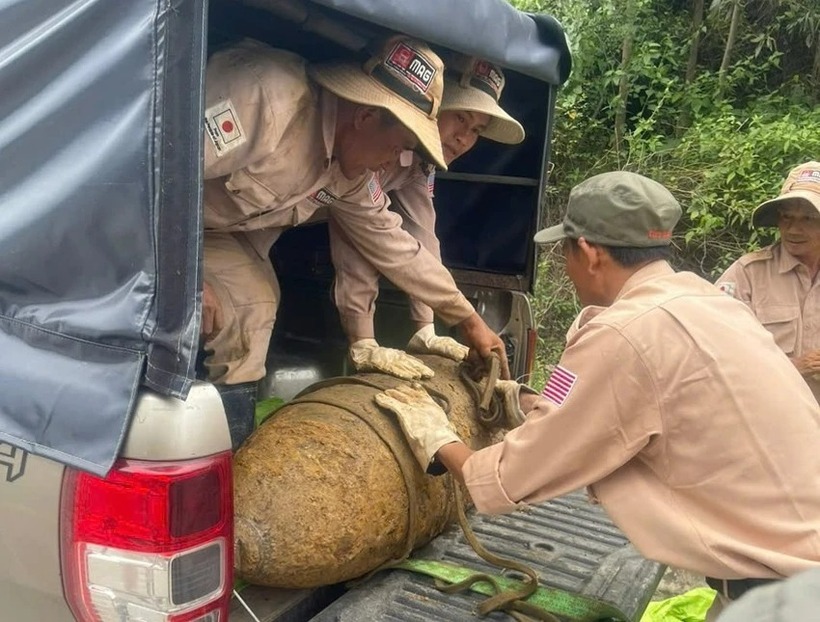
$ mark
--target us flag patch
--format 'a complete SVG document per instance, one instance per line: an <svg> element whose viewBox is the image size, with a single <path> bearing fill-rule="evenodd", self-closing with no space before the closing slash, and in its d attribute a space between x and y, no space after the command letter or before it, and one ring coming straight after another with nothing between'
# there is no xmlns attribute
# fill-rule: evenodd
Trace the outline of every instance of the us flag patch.
<svg viewBox="0 0 820 622"><path fill-rule="evenodd" d="M560 365L555 367L541 395L559 406L563 405L575 384L577 379L577 375Z"/></svg>
<svg viewBox="0 0 820 622"><path fill-rule="evenodd" d="M370 196L373 203L378 203L381 198L383 194L381 186L378 179L375 175L372 175L370 180L367 185Z"/></svg>
<svg viewBox="0 0 820 622"><path fill-rule="evenodd" d="M434 196L435 176L435 172L429 174L427 178L427 183L426 181L428 195L432 198Z"/></svg>

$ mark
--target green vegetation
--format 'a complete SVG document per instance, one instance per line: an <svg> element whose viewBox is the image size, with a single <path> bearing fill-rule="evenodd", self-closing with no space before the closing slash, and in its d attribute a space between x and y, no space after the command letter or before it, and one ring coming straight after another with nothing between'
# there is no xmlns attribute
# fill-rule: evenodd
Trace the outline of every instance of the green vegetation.
<svg viewBox="0 0 820 622"><path fill-rule="evenodd" d="M798 163L820 157L820 4L815 0L716 0L710 5L693 0L511 0L521 10L550 13L565 25L573 52L573 73L559 95L551 161L555 164L544 209L546 224L559 223L569 190L582 179L601 172L620 169L638 172L664 183L679 199L686 213L675 237L677 268L692 270L712 280L742 253L772 242L772 232L759 233L748 226L752 208L777 193L788 170ZM537 367L541 370L557 361L566 331L578 309L557 253L544 253L533 303L539 325L540 342ZM543 372L530 381L538 389L543 383Z"/></svg>

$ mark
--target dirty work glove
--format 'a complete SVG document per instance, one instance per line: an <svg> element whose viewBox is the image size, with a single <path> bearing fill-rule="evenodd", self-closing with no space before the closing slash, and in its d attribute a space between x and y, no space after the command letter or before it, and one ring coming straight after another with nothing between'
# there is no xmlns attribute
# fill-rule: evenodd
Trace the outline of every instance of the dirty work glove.
<svg viewBox="0 0 820 622"><path fill-rule="evenodd" d="M350 357L357 371L376 371L386 373L402 379L409 380L425 379L433 377L434 372L422 362L400 350L389 348L380 347L375 339L363 339L353 343L350 347L349 352Z"/></svg>
<svg viewBox="0 0 820 622"><path fill-rule="evenodd" d="M468 347L449 337L439 336L435 334L434 325L428 324L416 332L409 341L407 346L407 350L413 352L435 354L457 361L464 360L469 352Z"/></svg>
<svg viewBox="0 0 820 622"><path fill-rule="evenodd" d="M498 380L495 386L495 392L500 397L504 414L509 428L514 428L524 423L526 417L520 405L520 396L522 392L537 396L537 392L527 386L512 380Z"/></svg>
<svg viewBox="0 0 820 622"><path fill-rule="evenodd" d="M393 389L389 389L374 396L377 404L395 414L413 452L423 471L427 470L437 451L443 446L452 442L460 442L444 411L419 384L415 383L411 385L400 385Z"/></svg>

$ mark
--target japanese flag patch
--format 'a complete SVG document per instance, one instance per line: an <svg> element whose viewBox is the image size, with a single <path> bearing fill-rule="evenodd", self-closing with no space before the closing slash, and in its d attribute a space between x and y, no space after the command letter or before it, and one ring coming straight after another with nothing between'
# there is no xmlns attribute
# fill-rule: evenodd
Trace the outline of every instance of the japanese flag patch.
<svg viewBox="0 0 820 622"><path fill-rule="evenodd" d="M212 143L217 157L221 157L245 143L247 139L242 127L238 116L230 99L226 99L205 110L205 126L206 132Z"/></svg>
<svg viewBox="0 0 820 622"><path fill-rule="evenodd" d="M541 395L558 406L562 406L570 394L577 380L577 375L560 365L555 367Z"/></svg>
<svg viewBox="0 0 820 622"><path fill-rule="evenodd" d="M736 284L733 282L723 282L718 286L720 291L730 296L734 297L736 292Z"/></svg>

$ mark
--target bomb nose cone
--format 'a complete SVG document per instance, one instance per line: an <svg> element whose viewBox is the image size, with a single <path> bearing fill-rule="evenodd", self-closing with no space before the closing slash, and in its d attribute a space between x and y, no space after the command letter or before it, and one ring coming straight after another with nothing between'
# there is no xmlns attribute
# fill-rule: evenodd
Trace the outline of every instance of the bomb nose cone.
<svg viewBox="0 0 820 622"><path fill-rule="evenodd" d="M269 555L267 548L268 539L264 537L256 524L242 517L235 517L234 552L234 562L235 570L241 575L252 575L261 570L262 563Z"/></svg>

